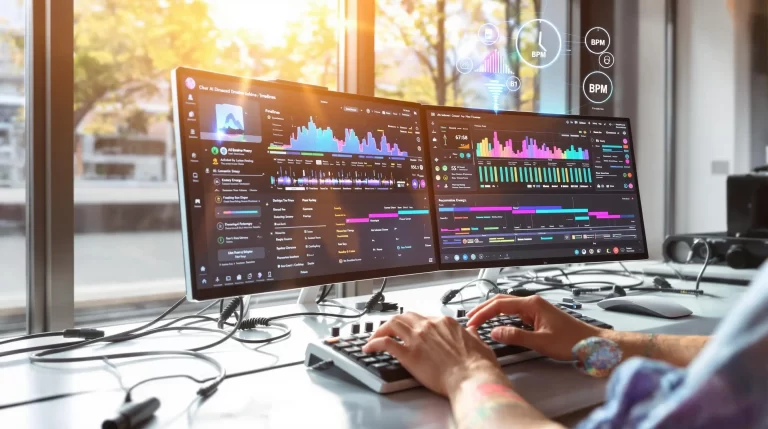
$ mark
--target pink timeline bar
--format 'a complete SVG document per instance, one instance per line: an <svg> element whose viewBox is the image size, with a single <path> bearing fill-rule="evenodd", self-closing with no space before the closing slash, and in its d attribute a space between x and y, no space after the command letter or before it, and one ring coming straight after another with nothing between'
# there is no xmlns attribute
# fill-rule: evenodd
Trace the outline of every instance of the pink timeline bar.
<svg viewBox="0 0 768 429"><path fill-rule="evenodd" d="M591 216L599 216L597 217L604 216L608 216L609 214L609 212L589 212L588 215Z"/></svg>
<svg viewBox="0 0 768 429"><path fill-rule="evenodd" d="M536 210L513 210L512 213L515 214L536 214Z"/></svg>
<svg viewBox="0 0 768 429"><path fill-rule="evenodd" d="M373 219L374 218L398 218L399 215L396 213L385 213L381 214L369 214L369 218Z"/></svg>
<svg viewBox="0 0 768 429"><path fill-rule="evenodd" d="M368 223L370 219L366 218L348 218L347 220L346 218L346 223Z"/></svg>
<svg viewBox="0 0 768 429"><path fill-rule="evenodd" d="M601 215L596 217L598 219L620 219L621 217L621 215Z"/></svg>
<svg viewBox="0 0 768 429"><path fill-rule="evenodd" d="M513 211L512 207L473 207L469 209L473 212L476 211Z"/></svg>

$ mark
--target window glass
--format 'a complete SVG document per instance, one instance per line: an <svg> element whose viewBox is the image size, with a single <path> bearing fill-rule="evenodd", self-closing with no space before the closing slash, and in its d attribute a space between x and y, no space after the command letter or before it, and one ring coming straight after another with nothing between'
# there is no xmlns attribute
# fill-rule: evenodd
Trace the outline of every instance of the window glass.
<svg viewBox="0 0 768 429"><path fill-rule="evenodd" d="M376 48L376 95L433 104L491 109L562 113L567 109L567 49L565 37L567 2L535 0L484 1L480 0L377 0L375 43ZM547 88L554 88L555 94L544 94L545 83Z"/></svg>
<svg viewBox="0 0 768 429"><path fill-rule="evenodd" d="M25 13L24 2L17 0L0 0L0 269L4 279L0 286L0 336L25 330L26 282L26 245L25 228L26 206L25 187L26 183L26 160L24 124L24 109L25 105L24 90L24 55Z"/></svg>
<svg viewBox="0 0 768 429"><path fill-rule="evenodd" d="M75 80L74 84L76 149L75 154L75 283L76 321L81 324L113 317L117 319L146 308L148 301L161 306L184 293L183 260L169 85L170 71L178 65L265 79L281 79L337 88L338 52L338 0L281 0L277 2L242 0L75 0Z"/></svg>

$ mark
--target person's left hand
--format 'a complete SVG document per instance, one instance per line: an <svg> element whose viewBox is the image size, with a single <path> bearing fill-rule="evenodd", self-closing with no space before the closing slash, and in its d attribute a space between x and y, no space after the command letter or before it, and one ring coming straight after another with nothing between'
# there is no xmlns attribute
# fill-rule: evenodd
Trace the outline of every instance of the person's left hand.
<svg viewBox="0 0 768 429"><path fill-rule="evenodd" d="M371 337L367 345L362 348L365 353L380 352L387 352L394 356L414 377L426 387L444 396L448 396L458 389L461 383L471 377L479 376L505 385L509 381L501 370L491 349L477 337L464 328L455 320L449 317L429 318L413 313L396 316L380 327ZM392 337L398 337L403 343L397 341Z"/></svg>

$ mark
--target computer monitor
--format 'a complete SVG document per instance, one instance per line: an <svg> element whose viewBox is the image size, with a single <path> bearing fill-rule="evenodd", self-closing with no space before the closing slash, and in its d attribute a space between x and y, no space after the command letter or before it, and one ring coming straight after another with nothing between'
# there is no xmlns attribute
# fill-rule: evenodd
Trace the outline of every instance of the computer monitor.
<svg viewBox="0 0 768 429"><path fill-rule="evenodd" d="M644 259L648 257L629 119L500 112L446 107L424 107L430 154L440 265L440 269L487 268L520 265L554 264Z"/></svg>
<svg viewBox="0 0 768 429"><path fill-rule="evenodd" d="M321 89L260 81L178 67L172 74L173 98L182 227L188 299L205 300L340 282L437 270L428 185L426 151L421 141L422 124L419 104L350 95Z"/></svg>

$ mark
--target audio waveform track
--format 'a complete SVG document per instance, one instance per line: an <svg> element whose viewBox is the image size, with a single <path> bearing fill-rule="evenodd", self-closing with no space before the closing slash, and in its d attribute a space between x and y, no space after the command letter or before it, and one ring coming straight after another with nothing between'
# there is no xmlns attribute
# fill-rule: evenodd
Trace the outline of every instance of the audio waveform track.
<svg viewBox="0 0 768 429"><path fill-rule="evenodd" d="M498 132L494 132L493 137L493 141L489 142L488 138L484 138L476 144L476 156L479 158L498 158L521 159L545 159L568 160L589 160L589 149L575 148L572 144L569 149L562 150L556 146L549 148L546 144L542 144L540 148L537 141L533 138L527 137L522 141L522 149L518 151L513 150L513 143L512 139L506 140L503 147L499 141Z"/></svg>
<svg viewBox="0 0 768 429"><path fill-rule="evenodd" d="M362 140L358 137L353 129L346 128L344 132L344 139L336 139L332 128L318 128L312 117L306 126L298 127L295 133L290 136L290 144L284 145L270 145L271 150L289 150L336 153L394 156L408 157L408 152L401 151L397 143L390 144L382 131L379 145L371 132L368 132Z"/></svg>

